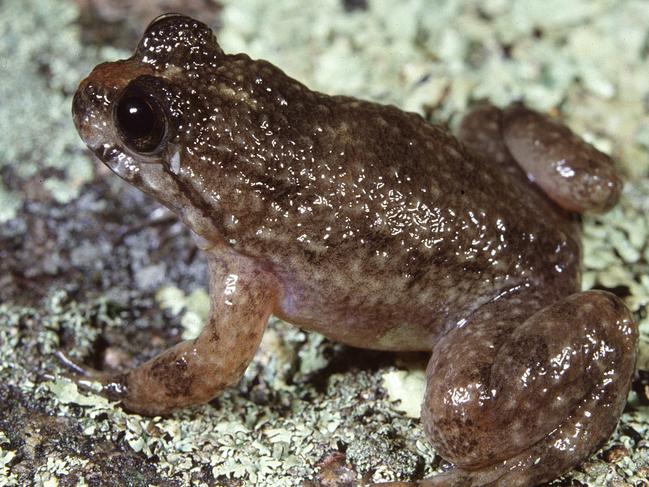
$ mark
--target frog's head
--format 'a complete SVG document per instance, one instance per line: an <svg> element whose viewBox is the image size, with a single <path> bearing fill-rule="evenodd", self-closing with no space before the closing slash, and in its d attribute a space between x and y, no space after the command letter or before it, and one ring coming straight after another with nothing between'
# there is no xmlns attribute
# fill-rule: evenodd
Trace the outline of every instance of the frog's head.
<svg viewBox="0 0 649 487"><path fill-rule="evenodd" d="M147 28L133 56L127 59L98 65L87 78L81 82L73 100L72 113L77 130L88 147L113 171L125 180L153 196L177 212L191 205L186 199L197 199L185 173L192 172L196 144L201 142L199 117L213 109L202 85L198 79L210 74L219 66L223 54L212 32L205 24L178 14L166 14L155 19Z"/></svg>
<svg viewBox="0 0 649 487"><path fill-rule="evenodd" d="M205 24L178 14L167 14L154 20L146 30L133 56L124 60L100 64L81 82L73 100L72 113L78 133L91 150L116 174L172 209L194 232L204 235L218 233L222 240L234 241L234 230L245 227L251 229L263 220L269 207L268 200L288 201L292 183L285 182L287 169L273 164L276 160L293 157L297 152L311 150L309 137L299 137L299 124L313 112L304 108L302 96L306 89L267 62L252 60L244 54L225 55L218 44L212 32ZM283 135L285 143L277 143L278 133ZM215 231L204 232L210 224Z"/></svg>

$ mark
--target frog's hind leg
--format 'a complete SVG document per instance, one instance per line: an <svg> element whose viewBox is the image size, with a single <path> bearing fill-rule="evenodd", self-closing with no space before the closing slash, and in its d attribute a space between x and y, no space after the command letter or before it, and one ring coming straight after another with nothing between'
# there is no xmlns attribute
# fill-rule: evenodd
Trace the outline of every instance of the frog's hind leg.
<svg viewBox="0 0 649 487"><path fill-rule="evenodd" d="M540 306L545 301L515 297L492 302L477 310L467 322L449 332L435 345L427 370L427 389L422 411L422 419L427 436L441 456L457 467L444 474L419 482L418 486L529 486L554 479L579 464L603 444L613 431L624 406L634 370L638 332L630 313L620 299L607 292L590 291L571 295L545 307Z"/></svg>
<svg viewBox="0 0 649 487"><path fill-rule="evenodd" d="M458 136L472 151L502 164L506 171L515 172L510 162L515 161L531 181L535 182L553 201L566 210L578 213L608 211L617 201L622 188L622 183L611 159L580 138L564 125L517 102L502 110L488 104L477 105L463 119L460 126Z"/></svg>
<svg viewBox="0 0 649 487"><path fill-rule="evenodd" d="M526 173L553 201L566 210L579 213L588 212L605 212L614 206L618 200L622 187L622 183L611 159L576 135L566 126L520 104L514 104L503 110L502 127L502 134L505 144L514 158Z"/></svg>
<svg viewBox="0 0 649 487"><path fill-rule="evenodd" d="M526 177L512 156L503 139L502 135L503 111L495 106L488 103L481 103L474 106L465 114L460 123L457 135L461 142L475 154L497 164L505 171L517 177Z"/></svg>

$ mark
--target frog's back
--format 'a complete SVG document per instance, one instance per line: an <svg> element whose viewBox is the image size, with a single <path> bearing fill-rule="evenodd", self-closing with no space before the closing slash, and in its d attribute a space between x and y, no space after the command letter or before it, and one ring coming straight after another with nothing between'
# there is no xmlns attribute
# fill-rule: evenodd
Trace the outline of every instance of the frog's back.
<svg viewBox="0 0 649 487"><path fill-rule="evenodd" d="M263 259L283 281L286 293L280 314L296 322L347 342L317 316L339 309L340 315L326 320L349 321L349 327L372 327L371 320L406 320L422 330L422 334L413 333L406 348L439 331L439 327L470 312L507 289L526 283L539 283L561 278L572 287L578 261L578 246L565 216L522 177L518 178L472 154L444 128L431 125L417 115L386 106L344 97L330 97L310 90L267 63L233 55L217 88L222 93L244 93L220 99L225 134L237 144L228 146L227 161L216 171L206 167L206 189L219 188L219 204L230 212L218 215L222 234L238 251Z"/></svg>
<svg viewBox="0 0 649 487"><path fill-rule="evenodd" d="M505 289L527 281L554 279L566 280L567 286L575 285L566 275L576 275L579 259L577 228L573 217L555 206L523 174L505 171L496 163L471 153L445 128L429 124L416 114L405 113L393 107L338 98L335 102L331 140L321 145L341 149L338 153L316 156L320 192L329 195L329 215L336 217L331 222L327 248L332 255L353 256L363 262L362 275L379 274L379 279L400 281L404 295L410 290L425 296L430 292L444 302L456 300L459 295L472 295L468 298L478 304L481 293L488 300ZM311 228L315 235L321 222L314 218Z"/></svg>

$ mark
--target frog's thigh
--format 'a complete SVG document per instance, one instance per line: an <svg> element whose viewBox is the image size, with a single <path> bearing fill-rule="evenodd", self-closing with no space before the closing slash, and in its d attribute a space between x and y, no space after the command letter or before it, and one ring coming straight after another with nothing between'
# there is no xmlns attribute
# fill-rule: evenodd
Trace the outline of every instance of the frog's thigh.
<svg viewBox="0 0 649 487"><path fill-rule="evenodd" d="M601 212L610 209L618 200L622 184L611 159L605 154L599 151L576 135L566 126L520 104L514 104L503 111L502 124L502 134L505 144L514 158L533 181L540 186L549 197L566 210L577 212Z"/></svg>
<svg viewBox="0 0 649 487"><path fill-rule="evenodd" d="M198 338L182 342L127 373L122 382L124 388L122 402L127 409L143 414L163 414L179 407L207 402L226 387L236 383L253 357L259 345L268 319L276 302L279 287L274 277L259 269L245 258L237 256L222 256L207 254L210 267L210 284L211 306L208 320Z"/></svg>
<svg viewBox="0 0 649 487"><path fill-rule="evenodd" d="M472 152L491 162L495 162L508 171L520 175L521 171L505 144L501 133L503 114L502 110L488 103L481 103L474 106L464 115L459 126L457 136Z"/></svg>
<svg viewBox="0 0 649 487"><path fill-rule="evenodd" d="M634 369L637 328L624 304L611 293L591 291L571 295L538 311L527 319L523 319L525 302L502 300L483 307L462 327L449 332L434 348L427 372L428 382L422 417L427 435L441 456L459 467L450 473L425 481L420 485L532 485L555 478L581 462L605 441L613 431L625 403Z"/></svg>

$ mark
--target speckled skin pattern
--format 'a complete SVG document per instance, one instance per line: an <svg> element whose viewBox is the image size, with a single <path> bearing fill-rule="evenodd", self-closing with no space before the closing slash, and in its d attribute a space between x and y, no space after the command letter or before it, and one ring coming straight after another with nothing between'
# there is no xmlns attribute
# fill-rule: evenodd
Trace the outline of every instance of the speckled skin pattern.
<svg viewBox="0 0 649 487"><path fill-rule="evenodd" d="M86 144L118 175L168 206L191 228L209 259L212 307L208 322L199 338L181 343L130 372L105 380L106 390L118 396L127 409L151 415L206 401L237 381L256 351L270 314L353 346L390 350L431 350L422 420L429 440L457 468L418 485L533 485L557 477L582 461L607 439L621 414L634 370L637 327L625 305L614 295L600 291L580 292L579 212L608 210L617 200L621 185L610 160L557 122L517 104L503 110L487 105L476 106L464 119L457 139L444 129L394 107L313 92L267 62L224 53L205 24L173 13L153 21L132 58L100 65L81 83L72 105L75 124ZM164 134L155 147L139 152L115 114L125 92L138 95L156 108Z"/></svg>

